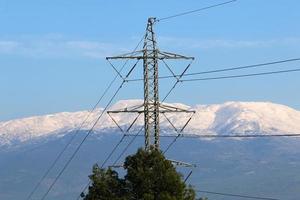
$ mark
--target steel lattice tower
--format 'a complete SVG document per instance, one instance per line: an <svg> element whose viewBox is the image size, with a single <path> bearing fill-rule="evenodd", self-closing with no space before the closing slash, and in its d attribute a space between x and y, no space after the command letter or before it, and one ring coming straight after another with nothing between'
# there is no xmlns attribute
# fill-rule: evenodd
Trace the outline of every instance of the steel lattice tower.
<svg viewBox="0 0 300 200"><path fill-rule="evenodd" d="M155 18L149 18L148 21L144 40L143 53L143 64L144 86L144 118L145 140L145 145L147 149L151 143L151 135L154 135L154 144L155 148L159 148L159 101L158 78L158 53L155 35L153 28L153 25L155 21Z"/></svg>
<svg viewBox="0 0 300 200"><path fill-rule="evenodd" d="M163 61L169 71L171 71L174 77L177 81L171 90L175 87L189 67L191 63L185 68L181 75L175 75L170 68L165 62L164 60L173 59L179 59L194 60L194 58L172 53L165 52L158 49L154 30L154 25L156 21L156 18L148 18L145 36L144 37L144 42L143 49L122 55L106 58L118 74L124 81L128 81L128 77L135 67L137 63L133 66L125 77L120 74L116 68L110 61L116 59L134 59L143 61L143 71L144 93L144 100L143 105L140 105L129 108L125 108L121 110L108 111L109 115L119 128L124 132L117 122L112 116L113 113L138 113L138 115L126 131L127 133L136 121L140 114L144 115L145 146L145 150L149 150L153 147L159 150L160 141L159 137L160 133L160 114L163 114L168 121L178 132L183 130L191 119L191 116L182 129L177 130L172 122L167 118L166 113L179 112L194 113L194 111L187 110L180 108L174 107L161 103L159 99L159 61Z"/></svg>

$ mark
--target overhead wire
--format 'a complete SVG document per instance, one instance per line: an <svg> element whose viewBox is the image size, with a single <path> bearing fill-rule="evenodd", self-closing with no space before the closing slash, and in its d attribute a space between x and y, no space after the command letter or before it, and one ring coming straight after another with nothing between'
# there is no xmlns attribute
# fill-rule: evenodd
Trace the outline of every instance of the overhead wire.
<svg viewBox="0 0 300 200"><path fill-rule="evenodd" d="M137 137L142 131L144 127L142 127L142 129L141 127L137 133L133 135L133 137L122 151L117 158L113 163L112 165L114 165L112 166L116 165L117 161L118 163L119 161L126 152L128 149L133 143Z"/></svg>
<svg viewBox="0 0 300 200"><path fill-rule="evenodd" d="M104 166L108 161L119 146L123 141L124 140L126 135L124 134L120 140L112 150L104 161L101 165L100 168L103 168ZM131 54L135 54L134 53L140 45L142 42L144 38L144 34L134 49L131 53ZM77 199L79 200L81 198L81 194L84 193L89 186L91 182L90 180L89 183L86 185L85 186L82 191L80 195L79 195ZM126 65L129 60L130 59L127 59L124 64L122 68L121 69ZM119 76L120 76L120 73L117 73L116 77L115 75L115 79ZM124 80L122 76L121 77Z"/></svg>
<svg viewBox="0 0 300 200"><path fill-rule="evenodd" d="M110 153L106 160L104 162L100 167L101 168L103 168L105 164L112 155L113 153L121 143L121 141L128 135L124 134L121 140L113 150L112 153ZM85 193L83 192L86 191L91 183L91 180L90 180L87 185L86 185L82 191L84 191L78 196L77 200L79 200L81 198L81 194ZM134 141L135 140L131 140L129 143L123 151L125 153L129 147ZM121 153L113 164L114 165L116 164L123 155L123 153ZM137 132L137 133L135 137L137 137L138 134L142 131L143 127Z"/></svg>
<svg viewBox="0 0 300 200"><path fill-rule="evenodd" d="M61 157L70 145L74 140L87 121L90 117L91 115L96 109L104 97L110 89L114 83L117 79L119 75L118 73L111 81L102 94L96 103L90 111L84 120L76 130L74 134L73 133L70 139L64 147L59 153L55 159L38 182L30 193L26 199L27 200L31 199L32 195L35 193L38 188L48 175L52 169L56 166L57 162L59 161ZM120 69L119 72L120 73L125 67L128 61L129 60L127 60ZM134 50L135 51L141 43L143 39L143 37L138 43Z"/></svg>
<svg viewBox="0 0 300 200"><path fill-rule="evenodd" d="M180 78L183 76L192 75L202 74L211 73L221 72L226 71L237 70L241 69L250 68L268 65L275 64L277 64L287 62L296 61L300 60L300 58L295 58L297 59L292 59L277 61L252 65L237 67L224 69L207 71L205 72L192 73L186 74L181 75ZM177 135L172 141L166 148L164 151L164 154L170 149L172 145L174 145L177 140L183 133L178 133ZM266 72L262 74L251 74L243 75L243 78L245 76L254 76L262 75L271 74L271 72L266 73ZM225 75L222 77L214 77L214 79L225 79ZM282 73L291 72L291 70L287 70L283 71L280 71L281 74ZM191 81L194 79L186 80L182 80L178 79L178 81L182 82L187 81ZM238 78L235 76L228 76L227 78ZM272 72L272 74L275 73L279 73L279 72L275 71L277 72ZM239 75L238 77L241 77L242 77L242 75ZM206 80L204 78L200 80ZM211 78L207 80L212 80L212 78ZM198 78L197 80L199 80Z"/></svg>
<svg viewBox="0 0 300 200"><path fill-rule="evenodd" d="M208 80L223 79L232 78L236 78L252 76L268 75L273 74L285 73L292 72L296 72L300 71L300 69L292 69L288 70L274 71L269 72L259 73L246 74L238 75L226 76L214 77L206 78L181 80L184 81L191 81ZM258 64L259 65L246 66L242 67L232 68L217 70L213 70L204 72L196 73L185 74L185 76L190 76L195 75L212 73L228 71L236 70L241 69L251 68L268 65L281 63L286 62L300 60L298 59L294 59L296 60L291 60L279 62L266 63L262 65ZM166 20L177 17L194 13L200 11L223 5L235 2L236 0L231 0L233 1L229 1L198 9L185 12L165 17L161 18L156 21L161 21ZM278 199L266 197L259 197L255 196L243 195L228 193L224 193L208 191L200 190L195 190L198 192L213 194L218 195L236 197L252 199L269 200L278 200ZM276 135L268 135L268 137L280 137L284 136L286 137L295 136L299 134L278 134ZM241 137L261 137L265 137L266 135L255 136L251 135L244 135ZM158 77L161 78L170 78L174 76L167 76L165 77ZM232 136L225 136L228 137L240 137L242 136L234 136L230 135ZM178 134L175 139L175 141L180 135ZM222 134L221 137L225 137ZM210 138L211 136L206 135ZM174 143L176 142L172 142L171 145Z"/></svg>
<svg viewBox="0 0 300 200"><path fill-rule="evenodd" d="M280 137L299 137L300 135L300 134L296 133L296 134L289 133L291 134L263 134L259 135L249 134L237 134L233 135L227 134L222 135L206 134L181 134L180 137L183 138L261 138ZM178 135L175 135L171 134L169 135L160 135L160 137L171 138L178 137ZM130 134L125 135L129 137L133 137L136 135Z"/></svg>
<svg viewBox="0 0 300 200"><path fill-rule="evenodd" d="M180 82L189 81L209 80L220 79L231 78L235 78L251 76L265 75L281 73L294 72L298 71L298 69L294 69L292 70L285 70L268 72L251 74L245 74L241 75L229 76L214 77L197 79L192 79L180 80ZM185 74L185 75L182 76L188 76L202 74L214 73L219 72L236 70L241 69L251 68L268 65L274 64L278 64L280 63L293 61L300 60L299 58L296 59L292 59L267 63L252 65L240 67L230 68L218 70L214 70L203 72ZM156 20L158 22L169 19L181 16L186 15L197 12L216 7L235 2L238 0L231 0L233 1L228 1L217 4L216 4L198 9L193 10L176 14L174 15L169 16L160 18ZM167 148L165 152L169 149L171 145L173 145L181 134L178 134L176 138L174 140ZM174 77L174 73L172 76L168 76L160 77L158 78L169 78ZM135 81L133 80L127 80L130 81ZM133 138L135 139L137 135ZM176 84L179 82L178 80ZM174 87L170 90L174 89Z"/></svg>
<svg viewBox="0 0 300 200"><path fill-rule="evenodd" d="M259 67L272 65L285 63L290 62L300 61L300 58L291 58L293 59L288 59L275 61L262 63L255 64L243 66L220 69L212 70L207 71L199 72L188 73L183 76L190 76L204 74L215 73L228 71L239 70L244 69L255 68Z"/></svg>
<svg viewBox="0 0 300 200"><path fill-rule="evenodd" d="M168 151L177 140L182 134L183 133L178 133L177 135L172 141L166 148L164 151L164 154Z"/></svg>
<svg viewBox="0 0 300 200"><path fill-rule="evenodd" d="M127 135L123 135L121 139L119 141L115 146L112 151L111 151L107 157L101 165L100 168L103 168L104 166L108 161L119 146L123 141L126 136ZM91 183L91 181L89 181L87 185L85 185L82 191L77 198L77 200L78 200L82 197L81 196L84 192L85 191L86 191Z"/></svg>
<svg viewBox="0 0 300 200"><path fill-rule="evenodd" d="M278 74L287 73L296 72L300 72L300 68L297 68L295 69L281 70L277 71L273 71L257 73L244 74L236 75L223 76L211 77L203 78L185 79L181 80L181 82L201 81L214 80L226 79L241 78L245 77L260 76L267 75Z"/></svg>
<svg viewBox="0 0 300 200"><path fill-rule="evenodd" d="M172 18L178 17L194 13L205 10L221 6L232 3L238 1L236 0L232 0L230 1L223 2L221 3L215 4L208 6L193 10L185 12L180 13L173 15L168 16L160 18L157 19L158 23L159 22L171 19Z"/></svg>
<svg viewBox="0 0 300 200"><path fill-rule="evenodd" d="M70 163L78 152L83 144L92 132L95 127L100 119L101 119L103 115L110 105L111 103L114 99L121 89L125 82L124 80L122 83L115 92L114 94L109 101L100 115L96 120L93 125L92 127L87 133L83 139L79 144L71 156L67 161L54 180L50 185L50 186L46 192L42 197L41 200L44 200L53 187L57 181L61 176Z"/></svg>
<svg viewBox="0 0 300 200"><path fill-rule="evenodd" d="M242 66L226 68L212 70L189 73L184 73L186 74L182 75L183 77L188 76L192 76L206 74L216 73L229 71L233 71L237 70L254 68L263 67L271 65L280 64L290 62L300 61L300 58L292 58L290 59L280 60L268 62L255 64ZM160 79L165 79L177 77L181 76L179 75L174 74L176 75L163 76L157 77ZM137 79L133 79L125 80L128 82L142 81L144 79L138 78Z"/></svg>
<svg viewBox="0 0 300 200"><path fill-rule="evenodd" d="M106 88L97 102L89 112L87 116L76 131L71 137L70 139L64 147L59 153L53 162L50 166L46 171L42 177L38 182L29 195L26 199L27 200L31 199L32 195L33 195L44 180L55 166L61 157L70 145L74 140L87 121L98 106L104 97L110 89L116 80L118 76L119 75L116 75L109 84ZM121 72L125 66L125 63L120 70Z"/></svg>
<svg viewBox="0 0 300 200"><path fill-rule="evenodd" d="M194 190L198 193L204 193L217 195L226 196L234 197L245 198L250 199L265 200L280 200L276 198L266 197L260 197L256 196L244 195L239 194L227 193L217 192L202 190Z"/></svg>
<svg viewBox="0 0 300 200"><path fill-rule="evenodd" d="M112 102L123 86L126 81L123 80L121 84L110 99L98 118L97 118L92 127L87 133L85 136L79 144L69 159L65 164L62 169L56 177L46 192L42 197L41 200L44 200L55 184L60 177L63 173L67 167L73 159L81 147L88 137L90 135L100 119L101 119L103 115L108 108ZM135 51L141 43L143 39L143 37L135 48ZM122 138L118 144L113 150L114 152L116 147L122 142L124 138ZM113 79L112 83L114 82L119 75L117 74L115 78ZM128 61L128 59L124 64L121 69L123 69ZM131 72L131 71L127 74L126 78L128 77Z"/></svg>

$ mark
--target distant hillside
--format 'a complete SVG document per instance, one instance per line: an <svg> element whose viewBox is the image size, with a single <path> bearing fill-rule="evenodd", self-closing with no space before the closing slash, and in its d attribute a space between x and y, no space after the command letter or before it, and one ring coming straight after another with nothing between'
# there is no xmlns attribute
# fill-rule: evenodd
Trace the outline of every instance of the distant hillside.
<svg viewBox="0 0 300 200"><path fill-rule="evenodd" d="M205 105L197 105L192 107L182 104L170 104L168 105L178 106L187 109L196 111L196 113L186 128L186 133L199 134L263 134L300 133L300 112L286 106L267 102L227 102L223 104ZM4 122L0 122L0 145L9 146L15 144L20 145L28 142L37 140L57 137L61 137L77 129L88 114L88 111L82 111L78 112L66 112L13 120ZM116 127L113 121L105 113L95 128L95 132L99 133L104 132L108 133L116 131ZM114 105L109 109L114 110L138 105L142 105L142 100L121 100ZM178 126L178 128L182 127L189 117L189 114L167 114L171 121ZM128 127L137 115L134 114L120 114L114 116L119 123L124 127ZM99 107L91 116L87 122L83 127L83 130L88 130L92 124L102 111ZM169 133L172 128L165 118L161 116L161 127L164 133ZM137 127L143 125L143 118L142 115L136 123Z"/></svg>

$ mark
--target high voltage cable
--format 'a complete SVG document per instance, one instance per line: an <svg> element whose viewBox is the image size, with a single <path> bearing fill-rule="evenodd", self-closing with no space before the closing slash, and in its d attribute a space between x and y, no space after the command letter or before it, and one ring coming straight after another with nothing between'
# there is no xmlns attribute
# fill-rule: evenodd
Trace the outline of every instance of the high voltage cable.
<svg viewBox="0 0 300 200"><path fill-rule="evenodd" d="M172 146L182 134L183 133L181 133L177 134L177 135L173 140L166 148L163 153L165 154Z"/></svg>
<svg viewBox="0 0 300 200"><path fill-rule="evenodd" d="M92 127L88 132L86 135L77 147L71 156L62 169L56 177L46 192L41 199L42 200L44 200L55 184L60 177L63 173L67 167L73 159L77 153L80 149L81 147L88 137L92 132L95 127L100 119L101 119L103 115L108 108L111 103L116 96L117 95L124 84L125 82L123 81L122 83L111 98L100 115L94 123Z"/></svg>
<svg viewBox="0 0 300 200"><path fill-rule="evenodd" d="M237 78L249 77L256 76L268 75L277 74L285 73L298 72L300 71L300 68L295 69L284 70L274 71L266 72L256 73L244 74L238 75L234 75L224 76L214 77L202 78L186 79L180 81L182 82L201 81L212 80L228 79Z"/></svg>
<svg viewBox="0 0 300 200"><path fill-rule="evenodd" d="M237 70L251 68L259 67L264 66L277 64L295 61L299 61L300 59L300 58L296 58L292 59L289 59L264 63L243 66L214 70L199 72L194 73L182 74L180 76L176 75L175 76L179 78L176 83L175 87L178 82L191 81L209 80L220 79L237 78L241 77L254 76L265 75L281 73L300 71L300 69L286 70L268 72L251 74L235 75L230 76L214 77L198 79L194 79L180 80L183 76L189 76L201 74L215 73L220 72ZM167 147L164 151L165 154L177 140L178 138L182 136L182 133L179 133ZM173 76L169 76L159 77L162 78L173 78L174 76L173 74ZM131 140L135 140L135 138L139 135L134 135L134 138ZM170 91L169 93L175 88L173 87Z"/></svg>
<svg viewBox="0 0 300 200"><path fill-rule="evenodd" d="M89 113L85 119L67 143L50 166L42 177L34 188L30 193L26 200L29 200L44 180L48 175L53 168L54 168L58 161L70 145L76 137L86 122L90 117L90 116L95 110L98 106L101 101L108 91L109 91L113 84L116 80L118 76L118 75L114 77L114 78L110 83L101 96L97 102L94 106L89 112ZM124 64L121 69L120 72L125 66L125 64Z"/></svg>
<svg viewBox="0 0 300 200"><path fill-rule="evenodd" d="M279 200L279 199L267 197L260 197L256 196L244 195L237 194L227 193L216 192L203 190L194 190L199 193L204 193L217 195L226 196L237 197L250 199L265 200Z"/></svg>
<svg viewBox="0 0 300 200"><path fill-rule="evenodd" d="M123 135L123 136L120 140L112 150L105 160L104 161L101 166L102 169L104 166L116 150L120 144L121 144L125 137L125 135ZM137 50L137 49L140 45L142 42L144 38L144 34L143 36L138 43L134 49L133 52ZM122 70L129 60L130 59L127 59L121 69L117 72L122 72L120 71ZM90 184L90 182L84 187L83 192L84 192ZM116 74L115 79L119 76L119 73L117 73L117 76ZM77 199L80 199L81 195L82 194L80 194Z"/></svg>
<svg viewBox="0 0 300 200"><path fill-rule="evenodd" d="M296 137L300 136L300 134L277 134L259 135L221 135L194 135L182 134L179 134L175 135L160 135L160 137L165 137L174 138L173 140L167 147L164 151L165 154L175 142L180 138L259 138L278 137ZM135 135L125 135L127 136L131 136L135 137Z"/></svg>
<svg viewBox="0 0 300 200"><path fill-rule="evenodd" d="M266 75L279 74L284 73L299 72L300 70L300 68L295 68L297 69L293 69L283 70L273 71L257 73L244 74L236 75L223 76L211 77L199 78L187 79L183 79L178 82L198 81L204 81L211 80L226 79L239 78L246 77L259 76ZM129 79L131 80L126 80L126 82L133 82L140 81L143 79ZM171 76L167 76L163 77L159 77L159 79L164 78L171 78ZM172 77L173 79L173 76Z"/></svg>
<svg viewBox="0 0 300 200"><path fill-rule="evenodd" d="M118 159L119 160L122 155L123 157L123 152L125 152L133 142L135 140L133 139L132 139L123 151L118 157L116 160L113 164L114 166L117 161L118 163ZM77 198L77 200L79 200L81 198L81 194L85 192L88 188L91 183L91 181L90 179L87 185L85 185L85 186L81 193ZM102 164L100 168L103 168L104 166L104 165L112 155L113 153L121 143L120 141L115 148L114 148L112 152L105 161L104 164ZM142 131L143 128L141 129L136 133L134 138L136 138L138 134ZM121 140L123 140L126 136L125 134L124 134Z"/></svg>
<svg viewBox="0 0 300 200"><path fill-rule="evenodd" d="M92 113L93 113L112 86L113 84L116 80L118 76L119 75L116 75L109 84L97 102L89 112L87 116L76 131L72 136L70 139L59 154L58 154L56 158L39 181L38 182L31 192L29 194L27 198L25 199L27 200L31 199L32 195L33 195L44 180L55 166L61 157L70 145L74 140L78 134L79 132L90 117ZM127 61L126 61L119 71L121 72L123 70L127 63ZM135 51L141 43L143 39L143 37L135 48Z"/></svg>
<svg viewBox="0 0 300 200"><path fill-rule="evenodd" d="M204 74L214 73L228 71L238 70L243 69L256 68L258 67L271 65L284 63L289 62L300 61L300 58L292 58L294 59L289 59L276 61L263 63L256 64L243 66L237 67L228 68L222 69L213 70L200 72L188 73L183 76L188 76Z"/></svg>
<svg viewBox="0 0 300 200"><path fill-rule="evenodd" d="M190 14L201 11L216 7L222 6L228 4L238 1L236 0L230 0L232 1L221 2L223 3L216 4L201 8L185 12L180 13L173 15L165 17L164 17L157 19L158 22L167 20L173 18L181 16Z"/></svg>
<svg viewBox="0 0 300 200"><path fill-rule="evenodd" d="M108 156L105 160L100 167L101 168L105 167L104 166L116 150L118 147L122 142L126 136L127 135L123 135L119 142L118 142ZM87 185L86 185L82 191L83 191L82 193L88 188L91 183L91 179ZM79 200L81 198L81 194L79 194L79 197L78 195L77 200Z"/></svg>
<svg viewBox="0 0 300 200"><path fill-rule="evenodd" d="M77 153L80 149L82 145L91 133L96 125L103 115L108 108L111 103L116 96L119 92L123 85L124 85L125 81L123 79L123 81L119 87L109 101L102 112L86 135L77 147L71 156L62 169L50 186L47 191L43 196L41 200L45 199L48 194L51 190L57 181L63 173L67 167L73 159ZM113 152L115 151L115 150L123 140L125 138L122 138L115 148L114 147ZM135 48L135 51L141 43L143 39L143 36ZM124 64L121 69L123 69L128 61L128 59ZM116 76L113 80L112 83L115 81L118 76L117 74ZM131 71L127 74L127 78L131 72ZM108 155L110 157L112 153Z"/></svg>
<svg viewBox="0 0 300 200"><path fill-rule="evenodd" d="M213 70L204 71L189 73L182 75L183 77L186 76L190 76L206 74L216 73L228 71L233 71L237 70L254 68L261 67L278 64L290 62L300 61L300 58L291 58L293 59L289 59L274 61L270 62L247 65L243 66L226 68ZM174 75L171 75L167 76L160 76L159 79L175 78L174 77ZM129 82L140 81L144 80L139 78L140 79L132 79L126 80ZM179 77L181 75L175 75L175 77Z"/></svg>
<svg viewBox="0 0 300 200"><path fill-rule="evenodd" d="M142 131L143 130L143 126L136 134L135 133L133 137L123 150L119 155L115 161L114 161L113 165L117 165L116 164L121 158L132 144L137 137Z"/></svg>
<svg viewBox="0 0 300 200"><path fill-rule="evenodd" d="M277 137L299 137L300 135L300 134L272 134L254 135L249 134L245 135L240 135L234 134L236 135L216 135L206 134L200 135L186 134L182 134L178 137L180 138L260 138ZM179 136L177 135L160 135L160 137L171 138L177 137ZM135 137L135 135L131 134L126 134L126 136L133 137Z"/></svg>

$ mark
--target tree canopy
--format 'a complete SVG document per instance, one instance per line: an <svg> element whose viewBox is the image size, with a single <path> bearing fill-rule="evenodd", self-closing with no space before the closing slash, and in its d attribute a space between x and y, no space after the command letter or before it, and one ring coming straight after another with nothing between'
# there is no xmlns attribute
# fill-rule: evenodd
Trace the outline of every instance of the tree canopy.
<svg viewBox="0 0 300 200"><path fill-rule="evenodd" d="M84 200L160 200L195 200L196 198L195 192L191 186L187 186L182 179L182 176L176 170L170 161L165 159L164 155L160 151L156 150L146 151L142 149L139 149L136 154L127 157L124 164L124 168L126 172L123 178L119 177L118 173L110 168L106 169L100 169L96 164L93 168L93 173L89 176L92 183L89 187L89 190L87 194L82 196Z"/></svg>

